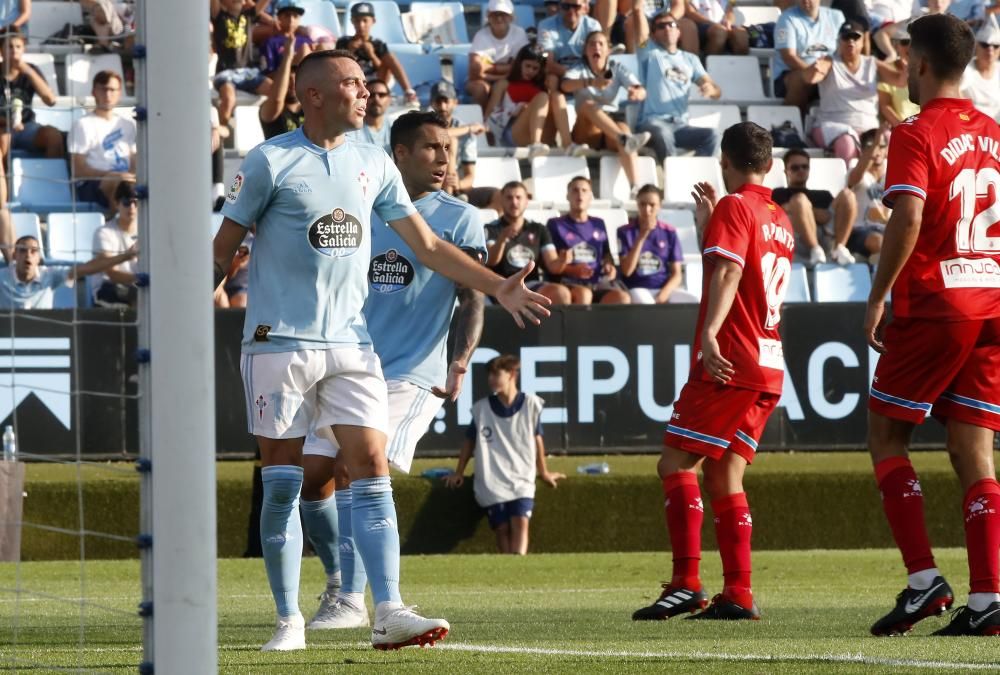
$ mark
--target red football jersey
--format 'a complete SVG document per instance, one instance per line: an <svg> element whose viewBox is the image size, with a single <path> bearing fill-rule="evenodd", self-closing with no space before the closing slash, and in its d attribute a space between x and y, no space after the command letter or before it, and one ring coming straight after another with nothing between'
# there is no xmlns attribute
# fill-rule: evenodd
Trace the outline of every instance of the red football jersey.
<svg viewBox="0 0 1000 675"><path fill-rule="evenodd" d="M915 247L892 287L893 312L896 316L950 320L986 319L1000 316L1000 128L995 121L980 112L967 99L934 99L917 114L894 128L890 141L883 202L890 208L899 194L913 194L924 200L922 223Z"/></svg>
<svg viewBox="0 0 1000 675"><path fill-rule="evenodd" d="M717 336L722 355L732 363L735 373L730 383L734 386L780 394L784 377L783 351L778 329L782 302L791 279L791 261L794 249L793 231L785 211L771 200L771 190L762 186L747 184L719 201L705 229L703 291L695 338L695 358L690 379L712 381L712 377L703 369L701 359L701 335L717 256L737 262L743 269L735 300Z"/></svg>

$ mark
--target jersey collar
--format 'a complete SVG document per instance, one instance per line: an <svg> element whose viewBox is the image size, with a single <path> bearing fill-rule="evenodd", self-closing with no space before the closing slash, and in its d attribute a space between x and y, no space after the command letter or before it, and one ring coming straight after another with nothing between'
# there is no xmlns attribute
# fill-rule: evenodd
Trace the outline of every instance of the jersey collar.
<svg viewBox="0 0 1000 675"><path fill-rule="evenodd" d="M755 193L760 195L767 199L771 199L772 189L762 185L757 185L749 183L746 183L736 190L735 192L742 193Z"/></svg>
<svg viewBox="0 0 1000 675"><path fill-rule="evenodd" d="M334 148L327 150L313 143L309 138L305 136L303 127L299 126L295 131L299 138L302 147L306 150L318 156L323 156L340 151L347 145L348 140L347 136L341 144Z"/></svg>
<svg viewBox="0 0 1000 675"><path fill-rule="evenodd" d="M936 98L921 107L922 112L933 108L966 109L972 108L972 103L970 99L962 98Z"/></svg>

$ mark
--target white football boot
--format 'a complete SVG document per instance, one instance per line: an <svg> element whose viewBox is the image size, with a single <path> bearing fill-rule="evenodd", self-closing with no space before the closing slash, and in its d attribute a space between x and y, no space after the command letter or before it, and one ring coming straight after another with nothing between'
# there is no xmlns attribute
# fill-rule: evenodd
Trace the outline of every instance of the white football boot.
<svg viewBox="0 0 1000 675"><path fill-rule="evenodd" d="M366 607L358 609L338 598L335 593L325 592L320 596L320 605L316 613L306 627L310 629L349 629L369 626L370 622Z"/></svg>
<svg viewBox="0 0 1000 675"><path fill-rule="evenodd" d="M444 639L450 630L450 625L446 620L425 618L415 613L412 606L406 606L400 603L382 602L376 608L371 638L373 647L380 650L397 649L408 646L433 646L436 641Z"/></svg>
<svg viewBox="0 0 1000 675"><path fill-rule="evenodd" d="M279 617L276 630L272 639L261 648L261 652L276 651L286 651L301 650L306 648L304 619L300 613L293 616L280 618Z"/></svg>

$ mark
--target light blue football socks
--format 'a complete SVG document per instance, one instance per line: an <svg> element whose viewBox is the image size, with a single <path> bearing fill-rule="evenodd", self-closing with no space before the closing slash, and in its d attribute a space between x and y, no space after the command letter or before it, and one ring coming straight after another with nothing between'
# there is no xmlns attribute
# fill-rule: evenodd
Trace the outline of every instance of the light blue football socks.
<svg viewBox="0 0 1000 675"><path fill-rule="evenodd" d="M328 499L315 501L300 500L300 507L307 534L314 550L321 561L327 576L328 588L332 585L339 585L340 573L338 550L338 510L335 498L331 495Z"/></svg>
<svg viewBox="0 0 1000 675"><path fill-rule="evenodd" d="M363 596L367 582L367 578L364 565L356 549L352 524L353 517L352 500L352 492L349 488L336 491L335 496L337 504L339 527L339 554L342 583L340 594L345 598L351 600L351 604L358 607L363 606ZM358 605L359 599L362 604Z"/></svg>
<svg viewBox="0 0 1000 675"><path fill-rule="evenodd" d="M402 603L399 591L400 561L399 555L400 543L390 478L385 476L358 480L351 482L352 516L352 527L354 542L368 576L368 580L376 606L382 602ZM345 568L344 579L346 585L348 575ZM363 592L363 584L359 590ZM352 574L357 575L357 570Z"/></svg>
<svg viewBox="0 0 1000 675"><path fill-rule="evenodd" d="M267 576L279 617L285 618L299 614L298 596L302 550L302 529L298 511L299 495L303 479L303 469L297 466L282 465L262 467L263 499L260 522L261 543Z"/></svg>

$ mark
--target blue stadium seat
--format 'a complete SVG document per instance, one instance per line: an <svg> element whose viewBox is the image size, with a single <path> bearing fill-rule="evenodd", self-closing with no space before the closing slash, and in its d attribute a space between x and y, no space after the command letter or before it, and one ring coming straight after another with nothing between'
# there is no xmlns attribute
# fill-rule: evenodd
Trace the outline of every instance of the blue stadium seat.
<svg viewBox="0 0 1000 675"><path fill-rule="evenodd" d="M382 40L391 45L397 43L405 44L409 42L406 37L403 29L400 9L397 3L384 0L375 0L369 3L373 6L376 20L371 30L371 36ZM353 0L348 6L344 14L343 35L350 36L355 32L350 20L350 8L358 2Z"/></svg>
<svg viewBox="0 0 1000 675"><path fill-rule="evenodd" d="M791 274L788 287L784 299L784 303L808 303L811 299L807 271L804 265L795 262L791 267Z"/></svg>
<svg viewBox="0 0 1000 675"><path fill-rule="evenodd" d="M816 302L866 302L871 289L871 274L867 265L861 263L844 266L829 264L817 265L814 269L814 287L813 297Z"/></svg>
<svg viewBox="0 0 1000 675"><path fill-rule="evenodd" d="M423 106L429 106L430 89L433 84L443 79L440 58L437 54L421 54L399 53L397 57L408 77L413 88L417 93ZM402 93L398 81L393 83L393 90L398 95Z"/></svg>
<svg viewBox="0 0 1000 675"><path fill-rule="evenodd" d="M468 53L463 55L457 54L450 57L452 62L452 75L459 97L460 101L467 100L466 96L465 87L469 77L469 62Z"/></svg>
<svg viewBox="0 0 1000 675"><path fill-rule="evenodd" d="M74 211L74 201L67 166L65 160L59 159L16 158L12 159L12 183L11 210L28 211L39 213L48 213L54 211ZM89 210L89 205L82 209Z"/></svg>
<svg viewBox="0 0 1000 675"><path fill-rule="evenodd" d="M92 55L88 54L69 54L66 59L66 88L68 96L77 97L85 97L91 95L93 87L92 78L99 72L105 70L112 70L125 80L121 57L118 53Z"/></svg>
<svg viewBox="0 0 1000 675"><path fill-rule="evenodd" d="M462 43L466 43L470 42L465 19L464 8L463 3L457 2L427 1L417 1L410 4L410 12L419 12L423 10L450 9L452 14L451 26L456 38L455 42Z"/></svg>
<svg viewBox="0 0 1000 675"><path fill-rule="evenodd" d="M91 260L94 256L93 244L94 234L97 229L104 225L103 215L99 213L83 213L62 212L48 214L48 220L49 256L55 259L82 263Z"/></svg>
<svg viewBox="0 0 1000 675"><path fill-rule="evenodd" d="M11 219L13 228L15 241L24 236L32 236L36 238L40 244L43 243L42 232L38 215L33 213L22 212L20 213L11 213Z"/></svg>
<svg viewBox="0 0 1000 675"><path fill-rule="evenodd" d="M338 18L336 8L334 4L328 0L300 0L305 8L305 12L301 21L302 25L319 25L324 27L331 31L336 37L340 37L343 33L341 24Z"/></svg>

